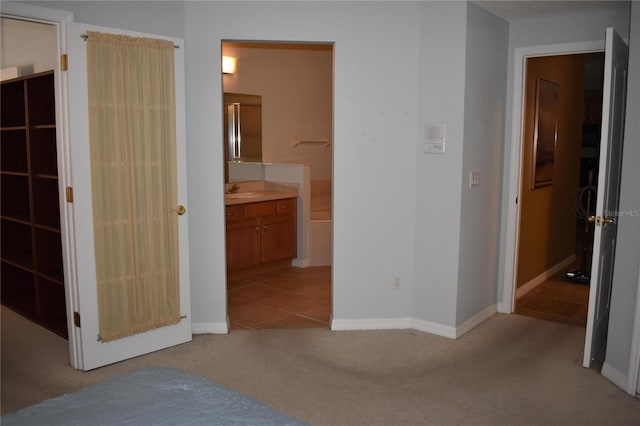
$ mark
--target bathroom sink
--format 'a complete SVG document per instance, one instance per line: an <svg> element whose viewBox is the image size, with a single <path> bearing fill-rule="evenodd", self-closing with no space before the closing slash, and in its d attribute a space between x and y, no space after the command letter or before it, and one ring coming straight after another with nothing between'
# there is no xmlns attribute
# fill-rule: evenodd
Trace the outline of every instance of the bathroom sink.
<svg viewBox="0 0 640 426"><path fill-rule="evenodd" d="M253 192L247 191L249 192L241 192L225 194L225 197L237 199L248 198L256 197L265 194L262 192Z"/></svg>

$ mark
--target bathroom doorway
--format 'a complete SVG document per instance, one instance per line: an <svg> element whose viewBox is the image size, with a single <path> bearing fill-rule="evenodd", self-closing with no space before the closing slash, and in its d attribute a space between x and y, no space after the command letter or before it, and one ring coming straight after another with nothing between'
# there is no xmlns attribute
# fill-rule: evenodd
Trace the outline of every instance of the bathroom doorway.
<svg viewBox="0 0 640 426"><path fill-rule="evenodd" d="M227 268L227 310L231 330L275 328L326 328L330 327L332 286L331 279L332 248L333 90L333 43L296 43L241 41L222 41L222 56L236 64L234 68L223 74L222 85L223 98L229 93L261 97L261 146L259 159L233 159L225 154L225 184L238 186L241 191L255 181L297 185L299 196L297 202L297 257L291 261L281 261L243 268ZM228 142L225 136L225 151L229 153ZM228 127L226 119L222 127Z"/></svg>

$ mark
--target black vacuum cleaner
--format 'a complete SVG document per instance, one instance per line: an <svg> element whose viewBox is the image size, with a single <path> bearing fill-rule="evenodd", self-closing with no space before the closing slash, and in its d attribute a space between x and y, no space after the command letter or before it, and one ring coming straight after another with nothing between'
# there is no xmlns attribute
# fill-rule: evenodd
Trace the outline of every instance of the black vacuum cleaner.
<svg viewBox="0 0 640 426"><path fill-rule="evenodd" d="M581 262L580 269L576 270L571 270L566 273L566 279L577 284L590 284L590 265L589 261L591 257L592 242L590 238L592 222L588 222L591 215L592 199L595 199L596 187L592 184L593 170L589 171L588 185L581 188L577 191L576 198L577 216L584 221Z"/></svg>

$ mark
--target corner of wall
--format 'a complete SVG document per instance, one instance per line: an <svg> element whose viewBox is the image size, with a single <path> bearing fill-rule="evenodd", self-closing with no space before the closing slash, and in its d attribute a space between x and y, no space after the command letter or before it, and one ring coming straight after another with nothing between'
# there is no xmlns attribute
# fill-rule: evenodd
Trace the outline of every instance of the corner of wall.
<svg viewBox="0 0 640 426"><path fill-rule="evenodd" d="M193 334L228 334L229 330L229 325L225 322L219 322L215 323L192 323L191 328Z"/></svg>

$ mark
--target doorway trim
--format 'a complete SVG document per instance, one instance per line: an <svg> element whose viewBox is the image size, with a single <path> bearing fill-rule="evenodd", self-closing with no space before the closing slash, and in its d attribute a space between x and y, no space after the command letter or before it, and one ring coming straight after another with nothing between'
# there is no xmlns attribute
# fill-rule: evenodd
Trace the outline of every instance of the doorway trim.
<svg viewBox="0 0 640 426"><path fill-rule="evenodd" d="M521 199L522 176L523 171L522 152L522 147L524 139L524 84L526 77L526 59L535 57L591 53L604 51L605 44L604 40L533 46L515 48L513 58L513 83L512 87L513 95L512 108L511 149L508 167L508 191L506 200L507 204L507 216L502 290L502 298L499 311L503 313L510 313L514 311L517 276L517 257L520 229L520 204L516 201Z"/></svg>
<svg viewBox="0 0 640 426"><path fill-rule="evenodd" d="M57 153L59 181L61 229L62 239L62 251L65 287L65 294L70 364L75 367L81 359L81 350L79 329L73 325L73 312L77 309L78 303L75 259L74 220L72 205L66 201L64 188L72 186L72 180L70 164L70 151L68 101L68 83L66 73L61 70L60 60L57 60L54 69L54 78L56 105L56 123ZM49 8L14 2L3 2L1 14L3 17L47 24L55 26L56 30L57 46L56 57L60 58L67 50L67 25L73 22L73 13Z"/></svg>

